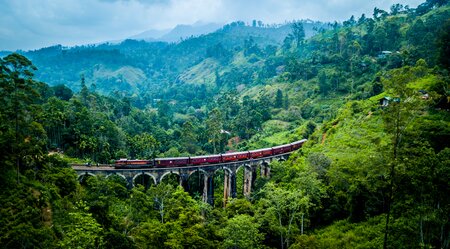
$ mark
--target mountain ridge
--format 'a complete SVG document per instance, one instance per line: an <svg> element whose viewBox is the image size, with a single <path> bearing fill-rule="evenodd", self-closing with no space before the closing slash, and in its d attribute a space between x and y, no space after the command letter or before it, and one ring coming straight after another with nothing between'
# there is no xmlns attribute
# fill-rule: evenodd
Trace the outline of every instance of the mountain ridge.
<svg viewBox="0 0 450 249"><path fill-rule="evenodd" d="M141 41L130 39L125 40L119 43L104 43L96 45L71 47L67 48L60 45L26 52L22 52L40 69L36 74L39 79L52 85L63 84L76 91L80 90L79 78L83 74L88 82L94 82L101 93L107 94L117 90L115 83L119 81L123 82L124 89L128 89L133 93L138 93L149 87L141 84L160 84L162 75L165 75L163 81L165 85L174 81L184 71L211 56L211 51L222 48L222 53L233 54L233 50L238 50L245 46L246 40L251 40L260 47L273 46L279 46L291 30L290 24L264 27L257 27L247 26L241 22L236 22L228 24L213 32L196 36L174 43L170 43L162 41ZM102 65L110 71L114 71L121 67L132 68L134 67L144 72L146 79L139 84L129 82L124 75L108 75L98 78L93 74L94 65ZM327 24L309 22L305 24L305 34L309 37L316 33L313 27L322 28ZM166 38L174 40L174 35L180 33L174 32L166 34ZM210 24L210 29L218 27ZM53 77L59 73L60 77ZM109 84L112 89L107 89Z"/></svg>

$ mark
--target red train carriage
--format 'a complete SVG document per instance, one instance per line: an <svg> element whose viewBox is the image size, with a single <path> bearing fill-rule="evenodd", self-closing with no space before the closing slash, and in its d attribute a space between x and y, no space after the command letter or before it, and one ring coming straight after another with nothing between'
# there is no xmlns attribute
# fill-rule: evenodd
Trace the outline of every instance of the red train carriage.
<svg viewBox="0 0 450 249"><path fill-rule="evenodd" d="M184 166L189 164L189 157L177 157L175 158L156 158L155 161L155 166L158 167L171 167Z"/></svg>
<svg viewBox="0 0 450 249"><path fill-rule="evenodd" d="M302 139L302 140L291 143L292 149L292 151L296 150L302 147L302 145L308 140L306 139Z"/></svg>
<svg viewBox="0 0 450 249"><path fill-rule="evenodd" d="M222 160L220 153L219 155L210 155L200 156L190 157L190 164L194 165L209 164L216 164L221 162Z"/></svg>
<svg viewBox="0 0 450 249"><path fill-rule="evenodd" d="M153 166L153 162L150 160L134 160L122 159L118 159L120 160L116 160L115 165L116 168L140 168L149 167Z"/></svg>
<svg viewBox="0 0 450 249"><path fill-rule="evenodd" d="M270 156L272 155L272 148L263 148L265 149L261 149L249 151L250 155L250 158L258 158Z"/></svg>
<svg viewBox="0 0 450 249"><path fill-rule="evenodd" d="M190 165L214 164L253 159L260 158L287 153L299 149L308 140L304 139L293 143L272 147L249 151L228 153L219 155L207 155L191 157L162 158L157 158L153 160L136 160L120 159L115 162L115 168L141 168L157 166L158 167L178 167Z"/></svg>
<svg viewBox="0 0 450 249"><path fill-rule="evenodd" d="M286 153L292 151L292 146L289 144L285 145L284 145L272 147L273 156L274 155L276 155Z"/></svg>
<svg viewBox="0 0 450 249"><path fill-rule="evenodd" d="M115 161L115 166L123 166L127 164L128 159L124 159L122 158L120 159Z"/></svg>
<svg viewBox="0 0 450 249"><path fill-rule="evenodd" d="M244 152L237 152L222 154L222 162L224 162L237 161L250 159L250 156L248 151Z"/></svg>

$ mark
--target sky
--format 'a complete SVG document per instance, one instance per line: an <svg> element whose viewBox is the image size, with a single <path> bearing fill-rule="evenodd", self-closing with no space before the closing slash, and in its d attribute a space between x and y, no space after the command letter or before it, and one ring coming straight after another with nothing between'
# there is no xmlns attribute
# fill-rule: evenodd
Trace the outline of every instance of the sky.
<svg viewBox="0 0 450 249"><path fill-rule="evenodd" d="M345 21L352 15L359 17L362 13L371 16L375 7L387 10L396 2L414 8L426 0L0 0L0 50L30 50L60 44L64 46L70 46L96 43L123 39L151 29L159 30L172 28L179 24L192 24L197 22L210 23L227 23L240 20L250 23L255 19L271 24L294 20L307 19L318 21Z"/></svg>

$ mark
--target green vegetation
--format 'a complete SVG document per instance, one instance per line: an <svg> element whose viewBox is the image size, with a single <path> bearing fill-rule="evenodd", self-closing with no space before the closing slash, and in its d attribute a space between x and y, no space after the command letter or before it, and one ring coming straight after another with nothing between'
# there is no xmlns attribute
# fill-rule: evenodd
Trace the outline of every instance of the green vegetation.
<svg viewBox="0 0 450 249"><path fill-rule="evenodd" d="M450 185L450 114L449 67L450 7L447 1L428 0L415 10L394 4L389 13L375 8L372 18L363 16L328 25L297 22L278 27L246 26L240 22L230 24L217 32L171 44L128 40L120 44L70 48L54 47L22 53L12 53L0 59L0 150L0 188L0 248L376 248L448 248L450 243ZM215 206L204 204L196 190L185 191L172 179L155 186L138 186L130 190L121 177L84 177L80 183L68 163L109 163L118 158L150 158L208 154L267 147L308 137L308 143L285 162L272 162L270 179L258 178L248 199L240 193L223 208L221 201L223 173L218 173L215 180ZM238 187L242 185L242 170L237 175ZM310 36L313 25L317 31L314 36ZM383 97L390 102L381 104Z"/></svg>

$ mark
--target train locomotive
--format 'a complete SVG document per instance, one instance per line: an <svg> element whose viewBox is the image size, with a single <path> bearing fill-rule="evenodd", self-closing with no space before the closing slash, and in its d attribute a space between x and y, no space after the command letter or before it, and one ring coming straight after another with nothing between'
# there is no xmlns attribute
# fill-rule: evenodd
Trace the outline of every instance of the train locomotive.
<svg viewBox="0 0 450 249"><path fill-rule="evenodd" d="M136 160L120 159L115 161L114 167L118 169L122 169L149 168L153 167L160 168L189 166L193 166L209 164L215 164L263 158L286 153L297 150L308 140L303 139L298 141L288 144L273 147L241 152L236 152L212 155L207 155L187 157L163 158L156 158L152 160Z"/></svg>

